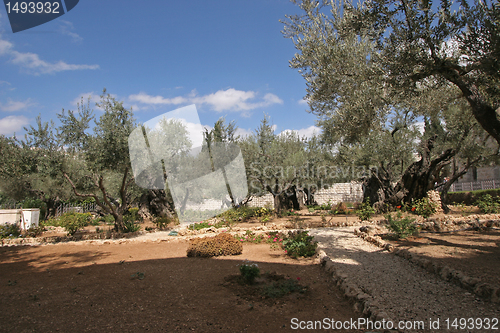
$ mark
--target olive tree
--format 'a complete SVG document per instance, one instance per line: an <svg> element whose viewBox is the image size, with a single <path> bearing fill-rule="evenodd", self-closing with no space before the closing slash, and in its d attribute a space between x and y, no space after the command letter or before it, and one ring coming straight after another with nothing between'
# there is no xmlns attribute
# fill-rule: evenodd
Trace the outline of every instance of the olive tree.
<svg viewBox="0 0 500 333"><path fill-rule="evenodd" d="M129 208L134 194L138 196L138 190L133 190L134 180L132 176L128 144L128 137L135 126L135 121L131 110L127 109L104 89L100 101L97 105L102 109L102 115L96 120L91 109L83 104L79 104L78 113L73 111L63 112L57 115L61 121L60 136L63 144L68 147L68 153L75 158L68 161L70 163L81 158L82 162L79 169L70 168L68 163L64 170L63 175L71 186L75 195L79 197L94 198L96 203L105 213L109 213L115 218L115 230L124 230L125 226L123 216ZM92 132L89 132L92 119L95 123Z"/></svg>

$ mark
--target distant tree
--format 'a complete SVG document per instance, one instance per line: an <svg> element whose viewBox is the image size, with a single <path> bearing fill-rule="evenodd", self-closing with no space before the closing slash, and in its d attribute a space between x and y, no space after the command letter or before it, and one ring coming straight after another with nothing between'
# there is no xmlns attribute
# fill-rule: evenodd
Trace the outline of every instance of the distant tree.
<svg viewBox="0 0 500 333"><path fill-rule="evenodd" d="M319 165L313 165L314 159L311 158L314 151L308 149L307 140L301 137L295 132L284 132L276 135L267 115L262 121L255 133L243 139L240 143L245 161L250 194L259 196L269 192L273 196L275 212L279 214L284 209L302 209L311 192L311 185L317 186L318 181L317 174L310 170Z"/></svg>
<svg viewBox="0 0 500 333"><path fill-rule="evenodd" d="M239 137L236 133L238 127L234 121L226 124L225 118L220 118L214 125L212 129L205 128L204 135L204 142L210 155L212 171L215 171L216 164L215 166L214 159L219 166L224 179L227 192L229 196L232 207L235 208L240 203L233 193L228 178L226 167L226 165L230 163L234 154L231 154L231 150L237 149L238 150L236 145Z"/></svg>
<svg viewBox="0 0 500 333"><path fill-rule="evenodd" d="M5 195L17 201L22 201L32 197L42 201L47 208L44 218L54 215L56 208L61 201L72 199L71 189L62 177L62 166L66 157L54 130L54 123L43 122L39 115L36 119L36 126L25 127L26 133L24 139L0 137L0 153L3 157L0 162L0 191Z"/></svg>

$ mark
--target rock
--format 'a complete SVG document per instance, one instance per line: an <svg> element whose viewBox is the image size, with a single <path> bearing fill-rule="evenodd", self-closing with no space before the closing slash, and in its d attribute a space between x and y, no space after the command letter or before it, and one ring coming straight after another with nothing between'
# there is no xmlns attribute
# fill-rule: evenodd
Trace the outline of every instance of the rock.
<svg viewBox="0 0 500 333"><path fill-rule="evenodd" d="M488 298L492 298L493 294L495 291L495 289L490 284L486 283L481 283L477 285L476 285L474 289L474 293L481 297Z"/></svg>

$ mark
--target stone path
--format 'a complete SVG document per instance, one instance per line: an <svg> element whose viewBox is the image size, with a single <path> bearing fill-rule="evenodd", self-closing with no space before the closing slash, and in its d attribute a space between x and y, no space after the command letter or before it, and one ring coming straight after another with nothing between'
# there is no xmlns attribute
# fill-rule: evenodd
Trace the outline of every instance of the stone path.
<svg viewBox="0 0 500 333"><path fill-rule="evenodd" d="M316 229L309 231L319 243L319 247L330 257L334 264L335 270L346 275L350 281L375 300L377 306L385 312L396 326L401 321L424 321L426 332L498 332L500 328L500 308L498 304L481 300L460 287L444 281L432 274L400 257L396 256L373 245L354 235L354 227ZM452 326L453 320L463 318L468 319L466 327L470 322L468 318L490 318L490 325L494 323L496 318L496 330L491 330L478 329L479 322L485 323L485 320L477 320L470 328L460 329L460 322L456 321L459 329L455 330ZM439 319L440 329L429 330L429 321L431 317L434 322ZM447 330L446 319L449 319L450 330ZM425 330L401 330L416 332Z"/></svg>

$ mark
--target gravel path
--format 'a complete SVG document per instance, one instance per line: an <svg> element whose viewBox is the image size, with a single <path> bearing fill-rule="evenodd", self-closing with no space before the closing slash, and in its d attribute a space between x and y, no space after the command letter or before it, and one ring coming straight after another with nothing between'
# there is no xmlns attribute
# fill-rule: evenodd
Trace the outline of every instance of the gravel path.
<svg viewBox="0 0 500 333"><path fill-rule="evenodd" d="M500 322L495 330L481 330L476 326L472 329L454 330L451 326L455 318L495 318L500 319L500 312L499 305L479 299L458 286L449 283L401 258L379 248L354 235L354 227L316 229L309 231L319 243L319 248L323 250L334 263L335 268L348 276L351 281L378 303L379 308L386 312L388 316L396 325L401 321L424 321L426 330L432 332L447 331L446 319L450 318L450 331L455 332L498 332L500 328ZM434 321L440 318L440 330L429 330L429 321L430 317Z"/></svg>

